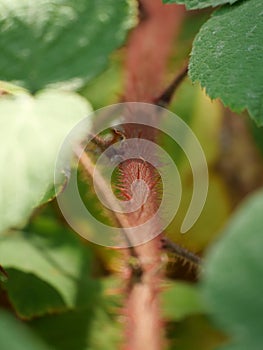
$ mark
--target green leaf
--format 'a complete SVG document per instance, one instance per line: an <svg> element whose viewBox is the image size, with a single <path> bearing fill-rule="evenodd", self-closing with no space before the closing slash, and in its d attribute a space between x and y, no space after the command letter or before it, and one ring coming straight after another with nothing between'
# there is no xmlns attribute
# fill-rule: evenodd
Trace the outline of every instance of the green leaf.
<svg viewBox="0 0 263 350"><path fill-rule="evenodd" d="M36 275L29 273L25 273L21 271L13 269L9 269L7 270L9 278L4 286L8 294L9 300L15 309L17 314L22 318L29 318L43 315L47 313L51 313L64 311L67 309L66 305L61 296L52 286L40 279Z"/></svg>
<svg viewBox="0 0 263 350"><path fill-rule="evenodd" d="M123 330L123 323L118 321L117 314L121 308L116 309L115 302L111 297L102 294L101 297L97 303L90 306L89 310L81 310L55 315L51 315L30 321L30 325L36 334L44 340L52 349L63 350L92 350L112 350L119 349L121 346Z"/></svg>
<svg viewBox="0 0 263 350"><path fill-rule="evenodd" d="M71 309L88 307L96 301L96 296L100 289L100 283L91 277L92 263L92 259L91 250L81 242L78 236L73 232L62 227L61 228L52 220L45 218L45 225L41 230L29 232L12 232L7 234L0 239L0 263L7 271L9 276L7 282L3 284L8 293L9 299L21 318L29 318L42 315L47 313L63 311Z"/></svg>
<svg viewBox="0 0 263 350"><path fill-rule="evenodd" d="M194 42L190 62L190 76L193 81L199 81L202 87L205 87L208 95L213 99L219 97L225 105L237 112L247 109L251 117L256 121L258 125L263 125L263 74L262 65L263 47L262 43L263 29L263 5L261 0L250 0L231 6L226 6L215 12L211 19L206 22L202 27Z"/></svg>
<svg viewBox="0 0 263 350"><path fill-rule="evenodd" d="M174 321L179 321L183 319L188 316L203 313L205 312L204 307L201 303L199 293L196 287L192 285L182 282L172 282L165 286L162 293L163 313L165 318Z"/></svg>
<svg viewBox="0 0 263 350"><path fill-rule="evenodd" d="M6 94L17 95L22 94L26 94L27 92L27 90L19 86L9 83L5 81L0 81L0 93L2 92Z"/></svg>
<svg viewBox="0 0 263 350"><path fill-rule="evenodd" d="M176 3L177 4L184 4L188 10L196 9L200 9L212 6L213 7L226 4L232 4L240 0L163 0L163 3L168 4Z"/></svg>
<svg viewBox="0 0 263 350"><path fill-rule="evenodd" d="M263 261L262 257L263 237L263 217L262 213L263 203L263 191L249 199L236 213L219 242L212 247L205 261L205 273L203 277L202 289L207 306L210 308L212 316L226 333L232 336L230 345L225 348L230 350L261 349L263 341L262 327L263 303L263 282L262 278L263 274Z"/></svg>
<svg viewBox="0 0 263 350"><path fill-rule="evenodd" d="M72 87L81 86L105 68L109 54L122 43L128 30L134 23L134 12L129 0L98 0L94 1L78 0L74 1L68 0L42 0L38 1L30 0L12 0L1 0L0 5L0 49L1 53L0 62L0 80L15 81L34 92L52 83L70 82L74 79Z"/></svg>
<svg viewBox="0 0 263 350"><path fill-rule="evenodd" d="M0 316L0 348L3 350L47 350L48 348L30 332L30 330L13 317L2 310L1 309Z"/></svg>
<svg viewBox="0 0 263 350"><path fill-rule="evenodd" d="M24 223L34 208L40 201L53 182L55 163L56 157L61 143L76 123L90 114L91 109L86 100L73 93L53 92L47 91L39 94L34 98L25 94L14 98L2 97L0 100L0 135L1 141L4 145L0 150L0 161L1 165L0 182L1 193L0 202L0 232L8 228Z"/></svg>

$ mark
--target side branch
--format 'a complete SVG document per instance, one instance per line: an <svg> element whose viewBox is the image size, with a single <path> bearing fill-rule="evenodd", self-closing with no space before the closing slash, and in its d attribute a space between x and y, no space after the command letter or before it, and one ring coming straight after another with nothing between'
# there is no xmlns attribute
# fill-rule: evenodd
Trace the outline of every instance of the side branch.
<svg viewBox="0 0 263 350"><path fill-rule="evenodd" d="M162 248L168 251L169 252L173 253L179 257L180 258L182 258L195 265L196 265L200 266L202 262L201 258L195 254L186 249L171 241L167 238L165 237L163 237L161 238Z"/></svg>
<svg viewBox="0 0 263 350"><path fill-rule="evenodd" d="M93 163L88 155L80 149L76 149L75 154L79 157L80 155L79 161L82 166L85 170L88 175L93 179L94 183L96 183L109 207L116 208L117 203L112 196L109 196L109 190L108 186L103 177L97 170L96 175L97 177L93 176L95 168ZM139 259L137 254L130 239L129 234L127 233L125 228L130 226L129 222L126 216L122 215L117 211L111 211L114 218L123 231L123 235L128 247L129 247L130 255L138 259Z"/></svg>
<svg viewBox="0 0 263 350"><path fill-rule="evenodd" d="M175 92L181 83L187 75L188 71L188 62L181 70L179 73L172 82L164 91L159 97L155 99L155 104L161 107L167 107L170 103Z"/></svg>

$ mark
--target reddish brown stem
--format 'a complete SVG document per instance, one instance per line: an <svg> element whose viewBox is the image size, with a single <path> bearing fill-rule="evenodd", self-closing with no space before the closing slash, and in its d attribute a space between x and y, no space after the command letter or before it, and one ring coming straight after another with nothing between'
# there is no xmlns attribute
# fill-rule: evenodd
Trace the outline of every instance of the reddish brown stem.
<svg viewBox="0 0 263 350"><path fill-rule="evenodd" d="M163 83L165 70L173 41L180 25L184 12L182 7L175 5L164 6L160 0L140 0L140 6L143 11L140 23L131 34L127 49L125 92L124 101L149 102L153 103L163 90ZM164 345L161 314L160 310L159 291L160 280L162 279L160 248L161 235L144 244L134 248L142 266L142 274L139 280L129 281L125 308L126 322L126 335L125 350L138 350L143 349L160 350ZM132 182L139 176L149 185L151 191L147 201L140 212L131 213L126 217L132 226L139 225L149 219L159 206L158 185L156 171L149 163L133 159L122 164L120 168L120 185L125 195L129 194ZM125 137L129 138L134 137L147 139L151 141L156 141L156 133L146 127L141 126L139 132L135 126L125 125L124 130ZM130 114L125 121L132 121Z"/></svg>

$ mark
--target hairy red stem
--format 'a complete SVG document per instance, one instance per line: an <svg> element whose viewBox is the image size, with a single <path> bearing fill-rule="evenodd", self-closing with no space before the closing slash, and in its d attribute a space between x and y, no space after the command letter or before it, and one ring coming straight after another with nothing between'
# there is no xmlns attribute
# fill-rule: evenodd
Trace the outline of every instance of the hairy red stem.
<svg viewBox="0 0 263 350"><path fill-rule="evenodd" d="M184 9L177 5L163 5L161 0L140 0L140 7L142 15L141 21L131 34L127 49L125 90L124 101L148 102L154 103L157 97L161 95L163 88L165 70L173 41L177 33L183 17ZM126 337L125 350L131 350L149 349L156 350L163 348L164 343L163 338L162 321L160 315L159 289L161 274L160 235L149 242L134 248L141 264L142 273L137 281L129 284L125 308L126 322ZM139 178L143 179L149 186L151 190L147 201L139 211L127 214L127 218L132 227L138 225L149 219L155 212L159 204L158 181L156 181L158 175L156 169L148 163L140 159L136 160L132 159L123 163L120 168L120 187L125 198L133 195L130 191L132 182ZM124 134L126 138L134 137L147 139L151 141L156 141L156 133L146 126L135 127L128 124L124 126ZM126 122L133 120L130 113L126 118ZM150 118L157 118L153 114Z"/></svg>

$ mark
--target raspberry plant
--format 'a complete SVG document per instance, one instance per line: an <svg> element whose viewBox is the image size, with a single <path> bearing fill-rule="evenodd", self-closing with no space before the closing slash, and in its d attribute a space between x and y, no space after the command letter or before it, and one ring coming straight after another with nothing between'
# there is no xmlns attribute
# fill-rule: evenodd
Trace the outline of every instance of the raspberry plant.
<svg viewBox="0 0 263 350"><path fill-rule="evenodd" d="M31 349L85 350L90 349L215 349L261 349L263 341L261 329L263 308L261 295L263 290L261 279L263 268L261 255L263 221L262 217L263 197L262 127L263 75L262 65L263 7L261 0L162 0L98 0L94 1L76 0L0 1L0 132L2 143L0 154L1 165L0 230L0 345L2 350ZM99 155L114 143L135 137L158 143L169 151L180 172L184 190L179 213L164 232L144 244L124 249L115 249L97 246L79 237L67 224L56 203L53 181L56 157L61 144L76 123L88 116L92 125L93 110L118 102L145 102L165 107L178 114L196 134L204 150L209 168L210 184L207 201L201 216L188 233L182 235L179 229L190 202L193 184L190 167L178 145L166 136L151 128L129 123L93 136L80 163L79 174L79 190L86 207L104 224L137 226L152 216L160 204L162 183L157 169L143 159L133 159L119 163L112 179L112 187L117 198L125 201L132 199L131 185L138 179L143 179L150 189L148 199L138 215L134 212L121 216L104 209L94 192L92 182L93 167ZM59 187L62 193L70 177L70 165L65 168ZM107 196L102 179L98 184ZM90 235L95 229L90 222Z"/></svg>

